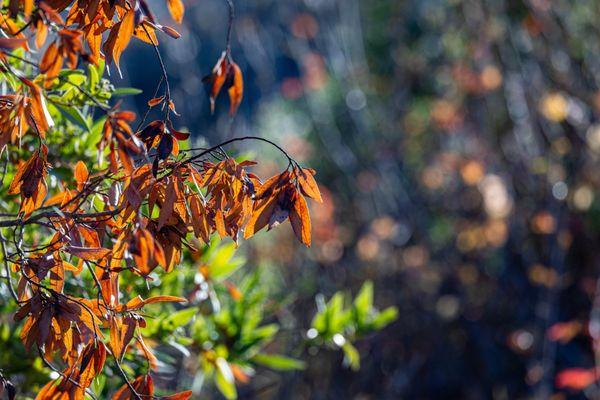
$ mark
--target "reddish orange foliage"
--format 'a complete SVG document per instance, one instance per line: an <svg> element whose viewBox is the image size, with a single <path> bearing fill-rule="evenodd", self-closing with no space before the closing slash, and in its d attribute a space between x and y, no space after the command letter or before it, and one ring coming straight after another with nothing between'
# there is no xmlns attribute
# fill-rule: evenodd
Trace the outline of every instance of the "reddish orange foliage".
<svg viewBox="0 0 600 400"><path fill-rule="evenodd" d="M30 80L8 67L2 70L13 74L21 86L14 92L0 97L0 150L18 144L29 131L38 147L16 163L16 172L7 192L19 203L19 214L0 222L1 227L35 225L50 232L49 241L42 245L32 244L26 253L21 247L22 236L15 243L15 255L4 259L19 277L14 296L20 307L13 318L23 324L21 338L27 350L38 351L48 365L62 365L59 379L45 384L36 399L84 399L93 379L102 373L108 357L114 362L126 381L112 398L125 399L154 396L154 385L150 374L129 380L119 365L127 353L141 355L154 370L158 361L140 331L146 324L142 311L146 305L161 302L187 302L185 298L163 295L144 299L138 296L127 299L119 283L120 274L127 270L146 279L158 266L167 273L175 270L181 261L183 248L193 246L187 238L193 236L195 242L208 243L212 234L233 239L249 238L265 227L271 229L288 219L298 240L307 246L311 245L311 224L306 198L322 201L313 170L302 168L284 152L290 163L285 171L264 181L248 170L256 163L249 161L238 162L221 152L221 146L238 140L263 139L250 137L234 139L196 154L179 151L179 143L188 139L190 134L175 130L170 113L176 114L167 83L165 93L149 101L148 107L162 107L164 118L150 122L138 132L130 125L137 119L134 113L114 107L105 111L106 119L97 145L99 157L108 149L108 168L95 170L81 160L72 160L72 178L67 178L49 197L47 181L50 156L46 140L54 124L45 104L46 90L57 84L63 66L73 69L82 62L95 63L102 58L119 68L120 57L133 37L157 47L156 29L176 38L180 36L174 29L157 22L145 1L109 0L45 0L11 0L7 11L0 13L1 28L9 37L0 37L0 64L19 57L13 54L14 49L22 49L31 57L29 38L22 33L27 28L38 49L49 43L36 64L28 58L24 60L39 69L40 76ZM208 84L212 113L216 97L224 87L228 91L231 115L237 111L243 96L243 78L241 69L232 59L229 45L206 80ZM95 281L95 296L82 298L69 293L68 279L81 273L86 267ZM185 13L181 0L167 0L167 6L174 20L180 24ZM190 391L161 398L173 400L189 399ZM240 299L239 290L231 284L228 288L233 298ZM248 377L238 368L234 373L241 382ZM99 209L93 197L103 200ZM8 386L0 374L1 388Z"/></svg>

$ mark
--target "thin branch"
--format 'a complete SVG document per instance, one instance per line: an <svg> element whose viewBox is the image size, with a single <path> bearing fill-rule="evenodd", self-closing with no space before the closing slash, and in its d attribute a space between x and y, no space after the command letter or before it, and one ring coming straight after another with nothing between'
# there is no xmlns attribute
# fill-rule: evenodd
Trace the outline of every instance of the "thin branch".
<svg viewBox="0 0 600 400"><path fill-rule="evenodd" d="M273 146L279 150L287 158L290 165L298 165L298 163L281 147L272 141L268 139L256 136L244 136L241 137L230 139L212 147L208 148L194 148L188 149L191 151L200 149L204 150L202 152L187 159L181 162L180 164L186 164L197 160L205 155L215 151L221 147L236 142L247 140L256 140L264 142L269 144Z"/></svg>
<svg viewBox="0 0 600 400"><path fill-rule="evenodd" d="M226 40L226 53L228 58L230 59L231 57L231 50L230 46L231 42L231 36L234 18L235 18L235 11L234 7L233 0L226 0L228 7L229 11L228 24Z"/></svg>
<svg viewBox="0 0 600 400"><path fill-rule="evenodd" d="M93 213L79 213L55 211L53 212L43 212L25 220L19 218L8 220L0 221L0 227L9 227L34 224L39 224L39 221L46 218L71 218L75 220L83 220L104 217L111 217L117 215L121 210L119 207L118 209Z"/></svg>
<svg viewBox="0 0 600 400"><path fill-rule="evenodd" d="M118 359L115 355L113 355L115 360L115 362L120 373L134 397L138 400L142 400L142 398L140 394L136 391L132 384L129 380Z"/></svg>
<svg viewBox="0 0 600 400"><path fill-rule="evenodd" d="M0 244L2 252L5 269L9 290L14 300L18 303L20 303L19 299L13 285L11 278L11 273L7 255L6 247L5 242L6 240L1 231L0 232Z"/></svg>
<svg viewBox="0 0 600 400"><path fill-rule="evenodd" d="M165 116L166 121L170 121L170 109L171 97L170 86L167 71L158 47L158 43L155 43L148 31L145 25L141 24L143 28L151 42L160 65L161 70L164 82L165 82L165 97L162 103L166 105Z"/></svg>

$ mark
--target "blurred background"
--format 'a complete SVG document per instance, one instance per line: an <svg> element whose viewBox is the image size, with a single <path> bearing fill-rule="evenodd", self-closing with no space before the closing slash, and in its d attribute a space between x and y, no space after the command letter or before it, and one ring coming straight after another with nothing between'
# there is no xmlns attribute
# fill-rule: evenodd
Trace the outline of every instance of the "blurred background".
<svg viewBox="0 0 600 400"><path fill-rule="evenodd" d="M600 174L600 37L598 1L502 0L269 0L235 1L236 16L232 39L232 56L244 71L245 97L237 116L231 120L225 94L220 97L213 117L201 78L209 73L225 46L228 10L224 0L187 0L181 39L161 41L178 113L176 126L190 129L196 142L214 144L233 136L258 135L277 142L302 164L315 169L326 202L312 205L314 245L307 251L296 244L288 224L277 229L277 238L262 234L242 247L252 266L264 266L279 292L293 297L277 316L286 329L276 346L308 362L306 371L276 375L265 370L240 390L240 398L385 399L536 399L600 398L595 360L600 350L600 295L597 288L600 257ZM310 349L294 354L295 343L304 337L316 309L315 294L329 295L346 288L354 295L367 278L374 282L377 307L398 306L398 321L356 343L363 361L357 373L342 365L342 352ZM149 46L138 44L127 52L123 79L112 78L116 86L134 86L145 91L128 105L142 114L161 73ZM280 155L266 144L252 143L235 148L260 161L258 175L269 176L287 165ZM174 26L165 10L157 10L159 20Z"/></svg>

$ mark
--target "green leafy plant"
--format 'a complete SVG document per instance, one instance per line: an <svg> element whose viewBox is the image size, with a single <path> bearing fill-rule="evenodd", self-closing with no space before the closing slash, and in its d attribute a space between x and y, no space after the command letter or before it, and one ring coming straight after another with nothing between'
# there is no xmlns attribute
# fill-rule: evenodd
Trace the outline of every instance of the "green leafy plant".
<svg viewBox="0 0 600 400"><path fill-rule="evenodd" d="M397 318L398 311L396 307L389 307L379 312L373 305L373 282L366 281L353 301L349 302L346 295L341 291L336 292L326 303L324 295L318 295L316 300L318 311L313 319L311 327L307 333L308 338L316 344L342 349L345 355L344 363L354 370L360 369L360 354L352 343L368 334L380 330Z"/></svg>

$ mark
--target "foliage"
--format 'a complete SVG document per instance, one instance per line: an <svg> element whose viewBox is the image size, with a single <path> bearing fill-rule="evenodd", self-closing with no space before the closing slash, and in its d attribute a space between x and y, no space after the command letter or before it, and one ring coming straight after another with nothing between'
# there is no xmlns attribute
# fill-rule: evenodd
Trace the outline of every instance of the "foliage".
<svg viewBox="0 0 600 400"><path fill-rule="evenodd" d="M370 333L381 329L396 319L398 311L395 307L390 307L380 312L373 307L373 282L366 281L352 303L350 307L346 307L343 292L336 292L326 304L322 295L317 297L318 312L313 319L311 328L308 332L308 338L316 342L324 342L342 349L345 355L345 363L355 370L360 369L360 355L351 342Z"/></svg>
<svg viewBox="0 0 600 400"><path fill-rule="evenodd" d="M207 148L189 145L190 133L179 129L173 119L177 113L158 43L159 33L176 39L181 35L173 28L159 23L145 0L128 1L8 0L0 12L0 69L3 93L0 97L0 150L4 156L1 193L0 242L3 263L0 344L11 352L0 351L0 387L13 399L16 390L7 376L16 376L23 395L37 394L37 399L134 398L188 399L193 393L188 390L167 396L154 377L161 366L175 361L161 346L200 355L191 369L212 380L226 398L236 398L236 383L246 383L258 364L279 370L303 369L302 361L264 351L279 329L276 323L266 321L267 294L258 270L239 279L239 286L229 279L244 263L232 254L243 236L247 240L265 227L270 230L288 219L299 242L311 246L311 223L306 198L323 201L312 169L302 167L277 144L260 137L249 136L234 138ZM136 88L114 88L103 73L114 65L120 75L121 56L133 39L152 46L163 73L142 119L121 107L114 97L139 94ZM237 111L243 96L242 69L233 61L229 44L233 18L233 4L229 2L230 14L226 48L210 75L205 79L214 113L214 101L222 89L228 89L231 116ZM264 181L250 171L256 162L231 158L222 148L245 139L270 143L284 155L289 165L284 171ZM355 319L357 332L382 326L381 317L371 316L370 296ZM180 0L170 0L166 3L173 19L180 24L185 10ZM162 117L146 124L151 109L158 110ZM184 261L197 267L177 269ZM46 379L49 369L54 379ZM218 242L230 237L231 243Z"/></svg>
<svg viewBox="0 0 600 400"><path fill-rule="evenodd" d="M317 169L325 204L313 210L313 242L308 257L297 257L289 229L278 229L277 240L253 241L253 257L281 266L274 274L300 295L292 308L293 317L307 327L311 320L316 290L329 296L341 287L358 289L366 278L376 283L378 301L399 306L399 320L387 330L355 344L361 355L362 372L355 375L337 363L339 352L319 351L303 373L277 377L273 397L356 397L424 399L449 398L600 398L595 368L598 364L598 277L600 140L598 90L598 2L439 0L329 1L247 2L236 14L253 22L232 49L247 78L245 96L237 121L260 127L261 135L285 144L291 155ZM172 53L167 62L184 70L187 63L218 55L221 49L203 45L214 40L221 24L213 13L190 15L190 33L202 47L189 46L189 58ZM186 126L216 135L227 119L207 117L186 120ZM560 341L553 341L547 331L557 323L572 325ZM186 97L190 74L178 83L180 97Z"/></svg>

